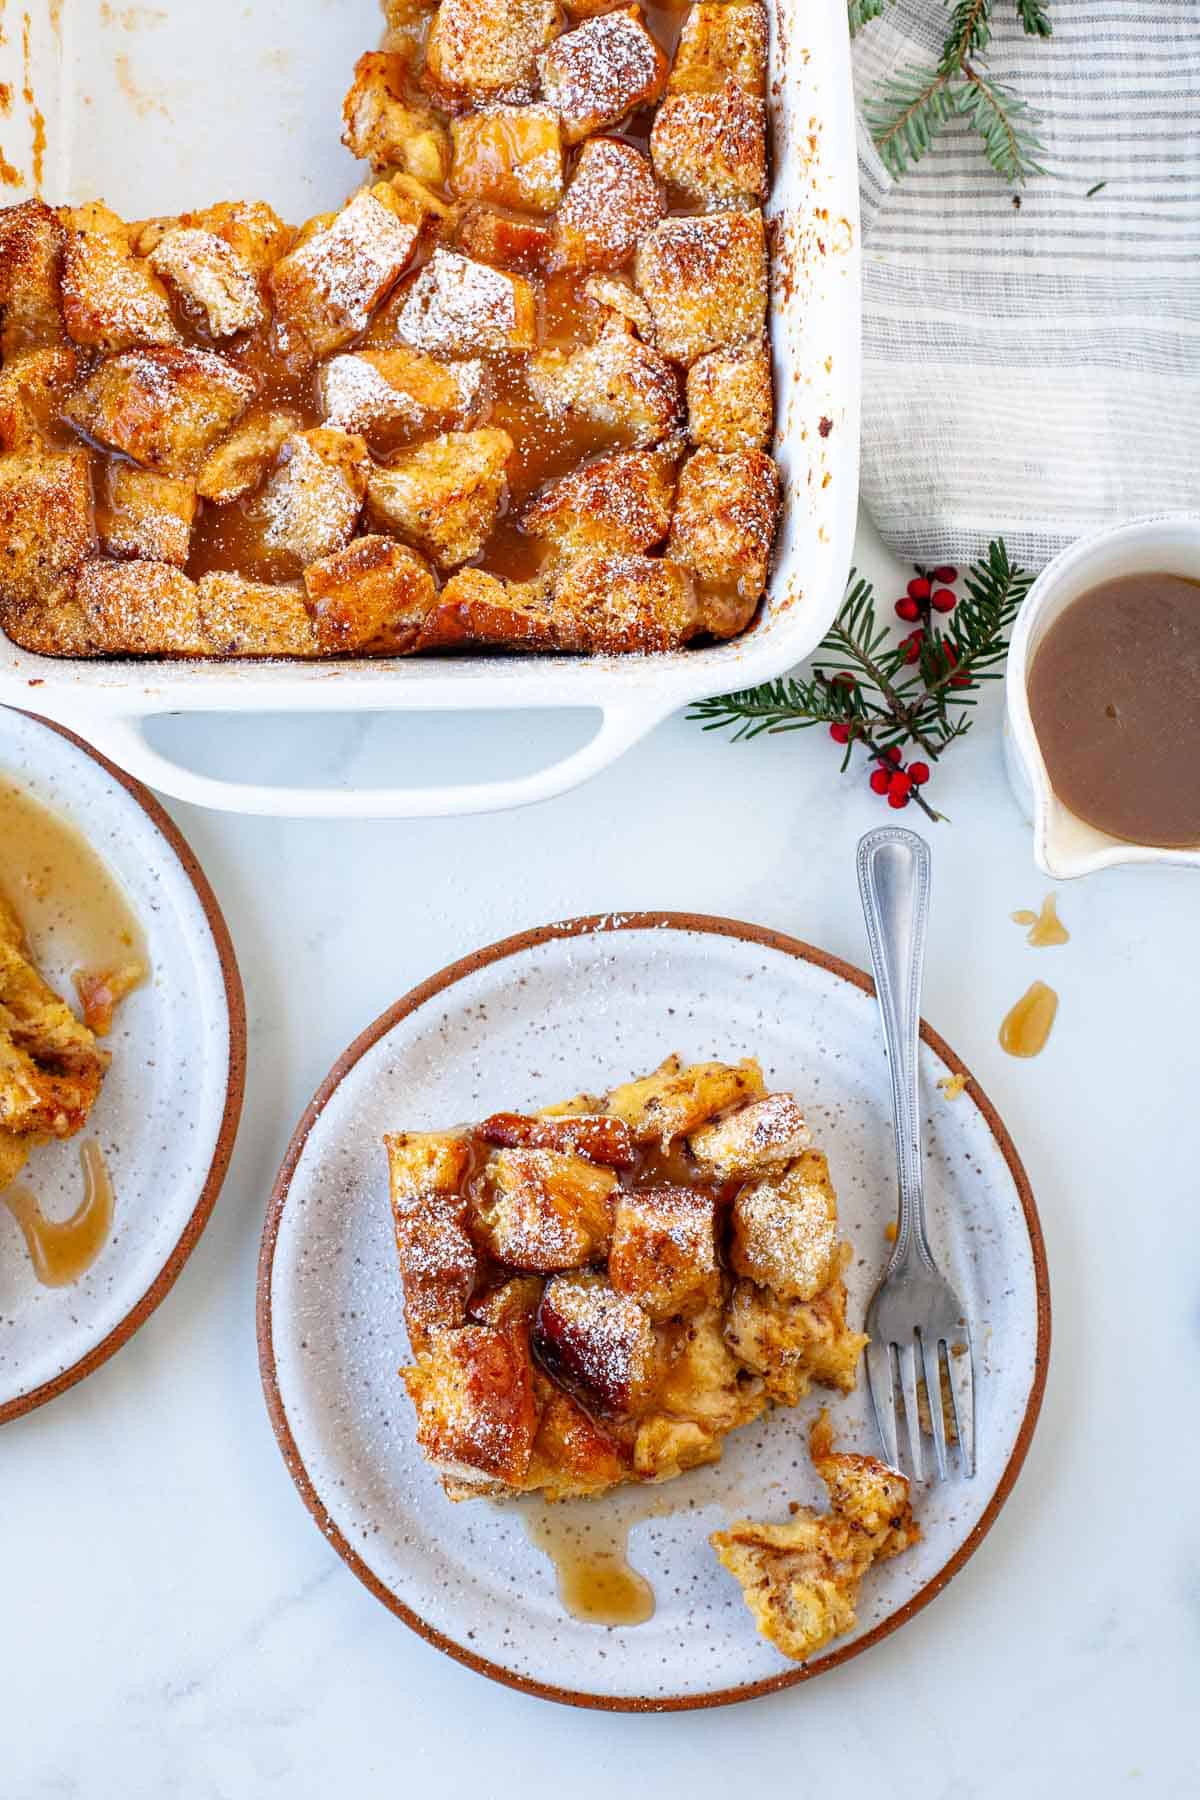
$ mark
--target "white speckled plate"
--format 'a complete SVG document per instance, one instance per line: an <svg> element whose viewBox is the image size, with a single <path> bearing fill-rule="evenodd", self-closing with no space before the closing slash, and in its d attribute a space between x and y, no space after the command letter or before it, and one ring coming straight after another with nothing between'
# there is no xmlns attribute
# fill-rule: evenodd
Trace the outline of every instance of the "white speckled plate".
<svg viewBox="0 0 1200 1800"><path fill-rule="evenodd" d="M759 1056L770 1083L796 1091L829 1158L855 1260L849 1272L852 1317L859 1317L886 1260L895 1186L887 1076L872 990L863 974L795 940L732 922L677 914L576 921L509 939L449 968L397 1003L345 1052L300 1122L278 1179L264 1234L259 1293L260 1352L268 1405L291 1473L319 1525L370 1590L430 1641L488 1675L550 1698L609 1708L654 1709L719 1704L801 1680L862 1649L926 1604L976 1548L1016 1477L1037 1417L1048 1357L1049 1299L1041 1237L1029 1185L1002 1124L973 1083L953 1102L934 1083L963 1065L926 1027L922 1054L931 1232L956 1287L969 1303L979 1347L979 1476L917 1493L921 1546L872 1572L861 1591L857 1632L803 1668L788 1663L756 1633L735 1583L717 1564L706 1533L742 1512L784 1519L788 1500L823 1502L804 1447L817 1396L731 1436L722 1463L660 1488L587 1503L645 1513L647 1493L673 1510L634 1524L629 1557L657 1589L654 1618L635 1628L586 1625L563 1613L550 1561L528 1541L517 1510L479 1502L451 1505L414 1446L412 1412L395 1370L407 1357L381 1138L386 1129L439 1127L503 1108L529 1108L646 1071L676 1049L687 1058ZM847 1446L877 1450L865 1389L834 1404L835 1422Z"/></svg>
<svg viewBox="0 0 1200 1800"><path fill-rule="evenodd" d="M69 1287L39 1285L19 1229L7 1208L0 1204L0 1423L49 1400L95 1369L125 1342L165 1296L202 1231L219 1191L237 1128L244 1075L245 1027L241 986L229 935L211 890L177 829L150 794L67 731L18 711L0 707L0 777L68 821L82 834L120 884L144 932L152 977L123 1002L109 1040L114 1060L86 1129L102 1148L116 1196L110 1237L86 1275ZM79 1205L82 1177L75 1145L51 1142L34 1152L23 1175L50 1217L66 1217ZM70 970L49 959L43 966L54 987L71 999Z"/></svg>

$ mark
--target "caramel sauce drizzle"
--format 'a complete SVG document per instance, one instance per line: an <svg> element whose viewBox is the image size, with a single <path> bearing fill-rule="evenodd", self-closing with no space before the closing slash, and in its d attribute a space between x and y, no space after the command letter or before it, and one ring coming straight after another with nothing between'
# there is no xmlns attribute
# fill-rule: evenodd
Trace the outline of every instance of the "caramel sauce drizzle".
<svg viewBox="0 0 1200 1800"><path fill-rule="evenodd" d="M36 1196L23 1184L10 1186L2 1197L23 1233L37 1280L47 1287L62 1287L78 1281L95 1262L110 1235L116 1200L106 1163L98 1142L89 1138L80 1145L80 1159L84 1180L84 1195L77 1209L64 1221L51 1220L42 1210Z"/></svg>
<svg viewBox="0 0 1200 1800"><path fill-rule="evenodd" d="M585 1500L580 1502L562 1501L521 1508L523 1523L530 1541L552 1561L556 1576L558 1596L566 1613L582 1622L605 1627L634 1626L648 1621L656 1611L654 1588L628 1561L628 1537L635 1520L616 1512L612 1506Z"/></svg>

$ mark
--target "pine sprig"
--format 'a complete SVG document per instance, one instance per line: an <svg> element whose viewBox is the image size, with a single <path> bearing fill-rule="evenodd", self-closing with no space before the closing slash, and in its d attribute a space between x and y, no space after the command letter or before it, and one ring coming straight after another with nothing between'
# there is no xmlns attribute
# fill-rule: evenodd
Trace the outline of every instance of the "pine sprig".
<svg viewBox="0 0 1200 1800"><path fill-rule="evenodd" d="M1009 181L1022 183L1032 175L1045 173L1037 121L1027 105L1010 87L989 77L981 63L991 43L994 0L954 0L937 64L910 64L894 72L864 105L864 117L883 162L895 179L900 179L927 151L939 131L953 118L962 118L980 138L985 156L996 172ZM1044 0L1014 0L1017 15L1027 35L1048 38L1052 30ZM847 0L851 33L855 33L885 10L886 0Z"/></svg>
<svg viewBox="0 0 1200 1800"><path fill-rule="evenodd" d="M857 34L866 24L882 15L888 0L847 0L850 32L852 36Z"/></svg>
<svg viewBox="0 0 1200 1800"><path fill-rule="evenodd" d="M915 745L933 762L970 729L980 683L1000 677L1011 627L1034 578L1010 560L1003 539L990 542L986 555L971 565L947 626L898 640L879 618L871 584L852 573L842 607L812 660L811 677L791 676L696 703L688 716L707 731L729 729L734 742L824 725L844 745L843 772L850 764L855 746L861 746L875 765L891 771L896 750ZM916 786L910 795L932 819L939 818Z"/></svg>

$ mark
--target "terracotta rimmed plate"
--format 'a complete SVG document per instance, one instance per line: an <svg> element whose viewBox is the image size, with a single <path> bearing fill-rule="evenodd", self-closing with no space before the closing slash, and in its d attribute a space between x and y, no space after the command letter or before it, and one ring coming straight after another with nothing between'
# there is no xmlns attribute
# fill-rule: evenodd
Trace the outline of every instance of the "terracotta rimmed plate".
<svg viewBox="0 0 1200 1800"><path fill-rule="evenodd" d="M770 1081L797 1092L831 1161L844 1227L856 1251L849 1275L852 1317L861 1313L886 1259L895 1188L887 1075L869 978L829 955L782 935L726 920L663 913L579 920L515 936L453 965L391 1007L340 1058L297 1127L272 1195L260 1259L259 1344L266 1399L289 1470L321 1529L373 1593L432 1643L488 1676L548 1698L607 1709L654 1710L716 1705L784 1687L842 1662L911 1617L954 1575L988 1530L1020 1469L1040 1406L1048 1354L1050 1304L1041 1235L1028 1183L1004 1126L975 1084L951 1101L934 1084L964 1065L926 1026L920 1068L926 1112L931 1230L958 1291L969 1300L979 1345L979 1476L918 1493L924 1543L871 1573L860 1599L858 1631L803 1668L789 1664L755 1633L739 1592L706 1545L707 1532L738 1513L785 1518L788 1500L823 1501L803 1446L816 1401L775 1414L728 1439L722 1464L617 1502L636 1514L647 1493L675 1510L634 1525L629 1557L657 1588L656 1615L638 1628L597 1628L563 1614L550 1561L528 1541L518 1508L449 1503L414 1447L412 1412L394 1371L407 1357L380 1139L385 1129L438 1127L504 1107L530 1107L647 1070L675 1049L689 1058L758 1054ZM832 1408L846 1444L876 1449L865 1389Z"/></svg>
<svg viewBox="0 0 1200 1800"><path fill-rule="evenodd" d="M73 1285L55 1288L39 1285L16 1222L0 1203L0 1423L52 1399L99 1366L128 1340L169 1291L205 1226L225 1174L240 1115L245 1065L245 1022L242 989L229 933L210 887L175 825L149 793L70 732L21 712L0 708L0 781L18 788L78 829L122 888L144 933L152 978L123 1002L109 1040L114 1061L84 1133L100 1142L115 1190L114 1228L93 1266ZM51 1217L68 1217L81 1198L81 1172L75 1143L48 1144L34 1153L23 1177ZM59 950L39 945L45 971L57 989L71 998L69 929Z"/></svg>

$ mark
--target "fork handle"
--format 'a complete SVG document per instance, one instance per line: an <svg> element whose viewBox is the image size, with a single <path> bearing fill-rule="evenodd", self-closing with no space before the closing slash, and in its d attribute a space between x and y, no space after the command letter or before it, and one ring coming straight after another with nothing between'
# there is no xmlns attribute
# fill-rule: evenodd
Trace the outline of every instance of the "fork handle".
<svg viewBox="0 0 1200 1800"><path fill-rule="evenodd" d="M928 844L914 833L897 827L882 827L865 835L858 845L857 870L891 1080L899 1188L899 1212L896 1243L889 1268L897 1267L914 1251L927 1265L933 1266L926 1228L921 1145L918 1064L921 989L931 882L931 862Z"/></svg>

